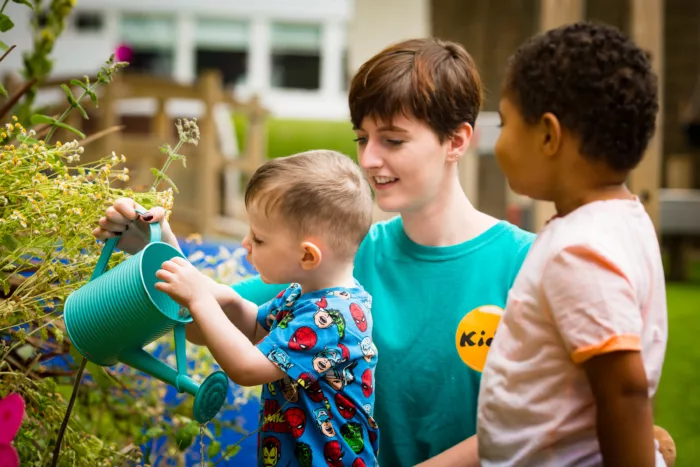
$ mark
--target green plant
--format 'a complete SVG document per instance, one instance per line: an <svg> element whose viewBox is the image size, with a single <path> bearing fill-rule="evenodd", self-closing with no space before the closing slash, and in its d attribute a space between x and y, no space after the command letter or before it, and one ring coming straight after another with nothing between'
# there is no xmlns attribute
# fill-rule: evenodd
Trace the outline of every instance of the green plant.
<svg viewBox="0 0 700 467"><path fill-rule="evenodd" d="M164 384L124 365L105 368L86 362L71 346L61 319L62 304L68 295L87 281L96 263L101 246L92 236L91 231L108 206L118 197L129 196L146 207L163 206L168 214L172 208L175 186L165 173L174 160L186 161L177 152L184 143L196 144L200 133L194 121L178 121L179 144L172 148L166 144L161 149L167 156L163 166L153 171L156 176L152 189L146 192L114 188L113 182L130 180L124 156L113 153L88 163L80 160L86 152L80 141L50 143L58 128L85 137L80 131L67 125L64 120L73 110L88 118L82 103L88 98L97 106L97 86L109 84L114 73L127 64L113 62L112 57L99 72L96 81L71 81L84 90L78 98L64 85L68 107L55 118L38 112L33 108L33 86L49 74L48 55L63 26L54 28L55 36L49 42L35 41L35 50L24 57L28 83L7 101L0 111L1 119L11 107L21 113L0 126L0 399L10 392L20 392L27 405L27 416L14 442L24 466L47 466L54 455L58 465L129 465L145 456L139 446L161 436L168 437L166 456L178 458L190 447L201 427L190 419L192 398L187 396L175 404L166 406L163 401ZM197 349L196 379L213 371L214 361L205 349ZM218 430L235 424L215 420L203 435L214 438ZM70 1L52 1L51 6L58 21ZM4 13L5 0L0 11L0 30L11 24ZM51 361L68 358L69 354L74 357L71 365L51 365ZM111 265L123 260L124 252L112 255ZM162 180L172 185L163 191L157 191ZM219 447L214 443L208 455L215 456ZM166 337L152 345L170 345ZM90 376L82 380L83 367Z"/></svg>

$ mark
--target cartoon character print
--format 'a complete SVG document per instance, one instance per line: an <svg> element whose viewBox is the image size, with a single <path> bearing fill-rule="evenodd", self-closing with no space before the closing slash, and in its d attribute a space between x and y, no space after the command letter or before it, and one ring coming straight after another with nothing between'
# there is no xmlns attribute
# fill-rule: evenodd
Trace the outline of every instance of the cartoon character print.
<svg viewBox="0 0 700 467"><path fill-rule="evenodd" d="M295 403L299 400L299 395L296 388L296 383L291 380L290 376L286 376L278 381L283 395L285 399L289 402Z"/></svg>
<svg viewBox="0 0 700 467"><path fill-rule="evenodd" d="M297 439L301 437L305 431L306 421L306 416L304 412L300 408L296 407L291 407L284 412L284 418L291 430L292 435Z"/></svg>
<svg viewBox="0 0 700 467"><path fill-rule="evenodd" d="M343 343L338 343L338 347L341 351L341 362L349 361L350 357L350 352L346 345L342 344Z"/></svg>
<svg viewBox="0 0 700 467"><path fill-rule="evenodd" d="M307 443L297 442L295 446L294 455L300 467L312 467L313 461L313 453L311 448Z"/></svg>
<svg viewBox="0 0 700 467"><path fill-rule="evenodd" d="M366 467L366 464L363 459L359 458L356 458L353 463L351 467Z"/></svg>
<svg viewBox="0 0 700 467"><path fill-rule="evenodd" d="M371 369L367 368L362 375L362 391L365 396L369 398L373 392L373 375Z"/></svg>
<svg viewBox="0 0 700 467"><path fill-rule="evenodd" d="M315 376L307 372L304 372L299 375L297 382L301 387L306 388L307 388L317 380Z"/></svg>
<svg viewBox="0 0 700 467"><path fill-rule="evenodd" d="M262 461L264 467L275 467L277 464L281 456L281 445L280 441L276 437L268 436L263 440L262 445Z"/></svg>
<svg viewBox="0 0 700 467"><path fill-rule="evenodd" d="M293 289L291 293L288 296L285 302L285 305L287 308L291 308L298 297L300 296L301 292L301 286L296 283L292 283L289 288Z"/></svg>
<svg viewBox="0 0 700 467"><path fill-rule="evenodd" d="M296 330L290 339L288 343L290 349L298 351L304 351L308 350L312 348L316 345L317 341L317 335L310 327L306 326L302 326Z"/></svg>
<svg viewBox="0 0 700 467"><path fill-rule="evenodd" d="M324 447L324 458L326 462L329 467L343 467L343 460L344 454L340 445L339 442L334 440L326 443Z"/></svg>
<svg viewBox="0 0 700 467"><path fill-rule="evenodd" d="M324 373L342 361L342 352L334 348L327 347L316 353L313 358L312 363L314 370L319 373Z"/></svg>
<svg viewBox="0 0 700 467"><path fill-rule="evenodd" d="M343 290L336 290L338 291L333 291L329 294L343 299L348 300L351 298L351 294L347 291Z"/></svg>
<svg viewBox="0 0 700 467"><path fill-rule="evenodd" d="M325 397L319 382L318 381L314 381L307 386L306 391L309 397L312 401L317 403L323 401Z"/></svg>
<svg viewBox="0 0 700 467"><path fill-rule="evenodd" d="M325 296L315 303L318 308L314 315L314 322L316 326L322 329L326 329L333 325L336 325L340 339L344 338L346 324L343 316L337 309L328 309L328 303Z"/></svg>
<svg viewBox="0 0 700 467"><path fill-rule="evenodd" d="M295 318L294 312L291 310L284 310L277 314L278 322L278 327L282 329L286 329L291 321Z"/></svg>
<svg viewBox="0 0 700 467"><path fill-rule="evenodd" d="M313 411L314 416L316 421L316 424L319 429L325 436L330 438L335 436L335 431L332 424L328 409L324 408L318 408Z"/></svg>
<svg viewBox="0 0 700 467"><path fill-rule="evenodd" d="M280 405L278 401L273 399L264 399L263 402L262 412L263 422L261 431L265 432L284 433L290 433L290 426L282 413Z"/></svg>
<svg viewBox="0 0 700 467"><path fill-rule="evenodd" d="M354 405L344 394L340 392L336 392L334 398L335 405L342 417L346 419L350 419L354 417L356 413L357 409Z"/></svg>
<svg viewBox="0 0 700 467"><path fill-rule="evenodd" d="M355 381L354 368L358 365L358 361L354 361L342 369L335 368L325 374L325 376L327 381L337 392Z"/></svg>
<svg viewBox="0 0 700 467"><path fill-rule="evenodd" d="M276 365L283 371L288 372L294 365L291 361L290 357L286 351L278 347L274 347L267 355L268 359Z"/></svg>
<svg viewBox="0 0 700 467"><path fill-rule="evenodd" d="M365 404L363 407L363 409L368 417L371 417L372 415L372 406L369 404Z"/></svg>
<svg viewBox="0 0 700 467"><path fill-rule="evenodd" d="M363 310L359 305L355 303L351 303L349 309L355 323L358 329L362 332L367 332L368 325L365 314Z"/></svg>
<svg viewBox="0 0 700 467"><path fill-rule="evenodd" d="M358 423L354 422L349 422L341 426L340 431L343 438L356 455L362 453L364 449L364 443L362 426Z"/></svg>
<svg viewBox="0 0 700 467"><path fill-rule="evenodd" d="M360 347L366 361L370 363L372 359L376 354L376 348L373 343L370 337L366 335L360 343Z"/></svg>
<svg viewBox="0 0 700 467"><path fill-rule="evenodd" d="M266 327L269 329L272 329L272 327L275 321L276 314L276 310L270 310L270 311L265 320Z"/></svg>

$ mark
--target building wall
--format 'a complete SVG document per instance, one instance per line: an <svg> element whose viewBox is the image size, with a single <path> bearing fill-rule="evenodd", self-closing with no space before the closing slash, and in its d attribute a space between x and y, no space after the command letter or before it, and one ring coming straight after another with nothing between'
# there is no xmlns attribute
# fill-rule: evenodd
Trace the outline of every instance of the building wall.
<svg viewBox="0 0 700 467"><path fill-rule="evenodd" d="M124 39L119 25L123 15L144 14L168 19L174 28L167 36L173 51L172 78L187 83L196 79L195 66L196 34L197 22L201 19L245 22L247 32L246 45L248 55L246 61L248 80L237 87L235 92L242 98L250 97L254 93L260 93L264 105L276 115L283 117L345 119L347 112L345 84L347 80L347 26L352 17L353 0L255 0L146 0L82 0L75 6L73 19L78 11L100 13L104 15L104 23L101 31L91 33L79 32L71 22L55 45L54 54L54 76L94 74ZM320 26L319 54L320 58L320 88L316 90L284 89L271 85L272 24L276 22ZM17 26L2 38L5 43L17 45L17 49L4 60L2 73L22 68L22 52L32 47L29 25L32 11L25 6L11 2L5 7Z"/></svg>
<svg viewBox="0 0 700 467"><path fill-rule="evenodd" d="M675 154L691 154L694 162L694 187L700 189L700 150L690 148L685 139L680 123L680 115L681 107L687 103L695 86L700 85L700 2L681 0L665 0L666 4L665 27L665 56L664 97L665 103L663 127L663 139L664 154L666 158Z"/></svg>
<svg viewBox="0 0 700 467"><path fill-rule="evenodd" d="M348 33L349 53L349 65L351 73L355 72L364 62L390 44L406 39L430 36L431 32L430 13L431 15L430 0L354 0L353 20L350 24Z"/></svg>
<svg viewBox="0 0 700 467"><path fill-rule="evenodd" d="M497 110L499 92L507 60L519 44L538 31L539 0L503 0L487 2L476 0L432 0L431 9L432 35L459 42L465 46L477 63L486 91L486 98L482 121L488 121L489 141L494 141L499 131L492 125L494 118L490 113ZM700 151L688 148L679 120L680 106L689 99L693 89L700 82L700 2L690 2L683 0L665 0L664 90L663 131L664 159L675 153L694 153L695 188L700 188ZM506 182L493 158L488 155L489 149L483 145L479 171L479 207L494 216L507 217L506 203L513 198L506 186ZM610 24L630 34L630 0L586 0L585 19ZM481 128L477 121L477 131Z"/></svg>

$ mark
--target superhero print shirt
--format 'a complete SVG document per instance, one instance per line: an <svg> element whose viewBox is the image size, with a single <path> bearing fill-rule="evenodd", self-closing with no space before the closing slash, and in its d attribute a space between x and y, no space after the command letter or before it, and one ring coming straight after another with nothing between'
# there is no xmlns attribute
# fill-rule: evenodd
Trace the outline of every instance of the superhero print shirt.
<svg viewBox="0 0 700 467"><path fill-rule="evenodd" d="M258 465L266 467L302 466L360 467L377 465L379 429L373 419L374 403L374 375L377 359L377 352L372 340L371 296L357 282L355 288L330 288L303 294L298 284L292 284L274 299L259 308L258 323L269 332L256 346L286 374L285 378L262 386L260 428L258 442Z"/></svg>

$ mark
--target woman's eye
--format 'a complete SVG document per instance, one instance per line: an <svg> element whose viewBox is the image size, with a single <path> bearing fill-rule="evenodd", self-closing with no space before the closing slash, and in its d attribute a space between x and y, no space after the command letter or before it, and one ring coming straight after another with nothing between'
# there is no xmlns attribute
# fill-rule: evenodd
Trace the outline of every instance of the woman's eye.
<svg viewBox="0 0 700 467"><path fill-rule="evenodd" d="M357 144L364 145L367 143L367 138L365 137L357 137L357 138L353 140L353 141L357 143Z"/></svg>
<svg viewBox="0 0 700 467"><path fill-rule="evenodd" d="M388 139L387 141L390 145L394 146L398 146L404 143L404 142L405 141L401 140Z"/></svg>
<svg viewBox="0 0 700 467"><path fill-rule="evenodd" d="M259 245L264 243L263 242L263 241L259 239L255 238L252 239L254 243Z"/></svg>

